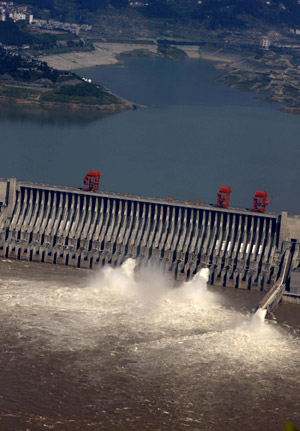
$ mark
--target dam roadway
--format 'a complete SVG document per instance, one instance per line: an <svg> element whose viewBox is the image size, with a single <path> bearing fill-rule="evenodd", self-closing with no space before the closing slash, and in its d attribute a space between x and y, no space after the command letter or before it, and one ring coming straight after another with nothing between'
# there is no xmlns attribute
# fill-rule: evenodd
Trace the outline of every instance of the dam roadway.
<svg viewBox="0 0 300 431"><path fill-rule="evenodd" d="M4 258L26 260L66 265L82 268L96 268L108 264L114 267L119 266L129 257L136 259L141 266L150 262L169 272L177 280L188 280L204 266L209 266L211 284L247 289L254 289L268 291L275 283L280 276L286 250L293 250L290 267L290 274L296 274L297 281L300 259L300 215L291 215L286 212L278 213L255 213L247 210L232 208L225 209L193 202L159 199L122 194L103 192L92 193L73 188L24 182L11 179L0 179L0 255ZM300 293L298 288L288 275L291 292Z"/></svg>

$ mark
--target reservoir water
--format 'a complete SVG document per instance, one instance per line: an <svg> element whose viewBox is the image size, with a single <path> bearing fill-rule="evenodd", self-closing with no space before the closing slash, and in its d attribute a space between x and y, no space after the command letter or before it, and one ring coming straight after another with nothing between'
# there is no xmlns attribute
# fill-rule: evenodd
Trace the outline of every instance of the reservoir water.
<svg viewBox="0 0 300 431"><path fill-rule="evenodd" d="M160 197L169 196L180 199L200 200L205 203L214 203L219 186L232 186L232 206L251 207L255 190L265 190L274 197L268 209L275 211L287 210L300 213L300 200L295 198L300 193L300 172L299 168L300 152L300 117L282 113L278 107L256 99L253 95L228 88L215 80L219 73L211 63L191 60L174 62L155 59L131 59L122 67L105 67L80 70L81 75L102 83L123 97L148 106L147 108L94 118L85 115L36 113L34 117L23 112L16 114L16 110L1 112L0 127L2 150L0 169L2 177L16 176L20 179L81 187L84 175L90 169L100 169L102 174L101 187L105 190Z"/></svg>
<svg viewBox="0 0 300 431"><path fill-rule="evenodd" d="M238 291L234 289L207 289L204 273L197 275L193 281L175 287L153 268L135 275L133 261L128 261L119 269L106 268L96 273L83 270L29 262L1 260L0 268L0 429L4 431L38 431L48 429L56 431L241 431L283 431L285 421L290 420L300 427L300 341L299 306L281 304L277 324L252 318L251 311L260 299L260 292ZM218 74L208 62L168 62L138 58L122 68L97 68L81 71L83 75L103 82L114 91L138 103L147 104L148 108L95 118L89 116L6 109L1 111L0 123L2 154L0 161L1 177L15 175L20 179L78 186L87 170L99 168L102 172L102 187L109 190L214 202L219 185L230 185L233 190L232 201L234 205L251 206L253 192L262 188L274 195L272 210L300 211L299 200L293 200L299 193L299 117L282 114L278 108L257 100L253 96L231 90L214 81Z"/></svg>

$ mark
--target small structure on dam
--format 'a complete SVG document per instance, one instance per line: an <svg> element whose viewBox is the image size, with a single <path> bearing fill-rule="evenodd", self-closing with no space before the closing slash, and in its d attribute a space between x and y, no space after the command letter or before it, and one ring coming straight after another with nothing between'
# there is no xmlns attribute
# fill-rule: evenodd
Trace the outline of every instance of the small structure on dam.
<svg viewBox="0 0 300 431"><path fill-rule="evenodd" d="M217 207L184 201L168 200L101 192L92 193L73 188L53 186L26 182L11 179L0 179L0 256L8 258L52 263L84 268L96 268L107 264L118 267L128 256L137 259L141 266L150 261L168 271L178 280L189 280L203 266L209 267L211 284L247 289L269 290L280 276L286 250L292 250L289 273L300 265L300 215L253 212L241 209Z"/></svg>

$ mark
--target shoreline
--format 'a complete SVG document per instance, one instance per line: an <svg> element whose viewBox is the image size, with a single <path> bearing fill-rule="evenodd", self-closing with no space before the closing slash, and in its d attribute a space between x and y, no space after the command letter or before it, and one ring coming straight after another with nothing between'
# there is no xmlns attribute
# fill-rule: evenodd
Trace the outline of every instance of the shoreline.
<svg viewBox="0 0 300 431"><path fill-rule="evenodd" d="M267 51L253 52L245 50L241 51L231 47L204 47L197 45L182 45L170 44L171 47L175 47L185 55L187 59L195 59L208 61L213 63L215 68L221 71L221 75L217 80L229 87L256 94L259 99L281 106L281 112L293 114L300 114L299 96L300 88L296 83L300 72L297 68L287 67L282 58L276 59L273 53ZM42 57L40 58L50 66L56 69L70 71L99 66L114 66L121 67L127 54L128 58L139 57L165 57L159 49L160 45L152 40L150 43L94 42L95 51L83 52L73 52ZM283 78L287 76L290 77L287 81ZM176 60L176 56L171 59Z"/></svg>
<svg viewBox="0 0 300 431"><path fill-rule="evenodd" d="M39 59L46 62L51 67L60 70L71 71L90 67L120 65L123 63L119 58L120 54L131 53L142 50L145 56L159 56L158 44L148 43L143 44L137 43L130 43L96 42L94 45L95 50L88 52L73 52L39 57ZM188 59L206 59L200 52L198 46L177 46L186 54Z"/></svg>
<svg viewBox="0 0 300 431"><path fill-rule="evenodd" d="M85 52L76 51L67 53L44 56L39 57L40 60L44 61L51 67L58 70L71 71L90 67L103 66L122 65L122 60L118 57L125 53L133 53L140 50L144 51L145 55L153 56L154 55L159 55L158 44L152 43L147 43L143 44L139 43L102 42L101 42L95 42L93 51ZM210 52L195 45L173 45L182 50L187 55L187 59L200 59L210 61L214 63L218 63L217 67L231 64L235 65L243 61L243 58L237 54L224 53L223 48L219 49L214 52Z"/></svg>
<svg viewBox="0 0 300 431"><path fill-rule="evenodd" d="M49 109L60 109L73 112L85 111L86 112L93 112L106 113L121 112L127 110L132 110L136 108L146 108L146 106L140 104L136 104L112 93L118 99L119 103L103 104L70 103L65 102L47 101L42 101L38 99L34 100L30 100L23 98L4 96L0 95L0 105L3 106L7 104L23 107L35 107Z"/></svg>
<svg viewBox="0 0 300 431"><path fill-rule="evenodd" d="M104 43L96 42L94 45L95 50L88 52L73 52L40 57L39 59L46 62L51 67L55 69L69 71L91 67L100 66L110 66L116 64L120 64L119 55L125 52L131 52L141 47L151 54L157 54L157 45L151 44L133 44L111 43Z"/></svg>
<svg viewBox="0 0 300 431"><path fill-rule="evenodd" d="M134 109L129 105L122 104L98 105L89 105L80 103L80 104L53 102L44 101L42 102L23 99L17 98L13 98L0 96L0 104L4 104L9 103L14 104L20 106L34 106L51 109L59 108L74 111L84 110L85 111L90 111L113 112L120 112L129 109Z"/></svg>

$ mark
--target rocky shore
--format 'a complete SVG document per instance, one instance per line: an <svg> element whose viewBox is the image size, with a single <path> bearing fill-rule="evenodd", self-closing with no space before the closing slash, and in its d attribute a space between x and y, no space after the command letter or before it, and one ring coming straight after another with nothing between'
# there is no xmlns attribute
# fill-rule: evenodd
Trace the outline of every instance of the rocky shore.
<svg viewBox="0 0 300 431"><path fill-rule="evenodd" d="M260 98L270 103L281 105L282 112L300 114L300 71L297 65L297 59L289 55L268 50L226 50L226 48L213 53L210 51L202 51L201 58L216 62L216 68L222 71L222 75L217 79L232 88L236 88L242 91L248 91L254 93Z"/></svg>

